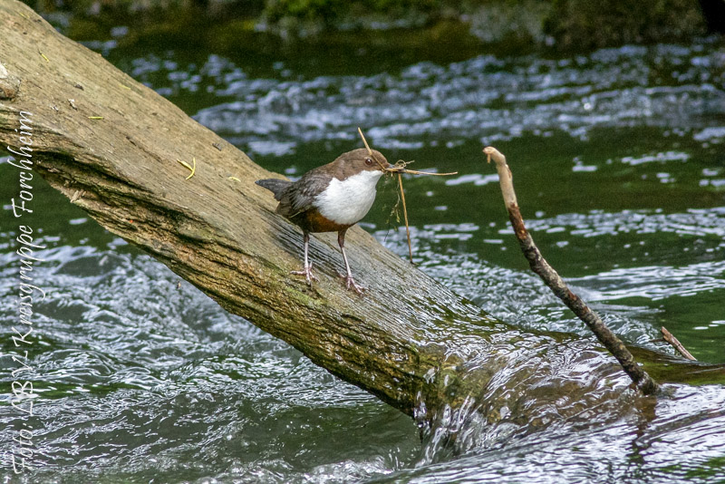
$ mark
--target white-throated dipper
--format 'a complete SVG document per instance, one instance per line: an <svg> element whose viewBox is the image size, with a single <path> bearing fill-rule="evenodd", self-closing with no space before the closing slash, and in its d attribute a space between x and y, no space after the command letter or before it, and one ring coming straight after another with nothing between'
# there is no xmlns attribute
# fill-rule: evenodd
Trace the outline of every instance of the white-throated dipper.
<svg viewBox="0 0 725 484"><path fill-rule="evenodd" d="M345 277L347 288L362 293L362 288L355 283L345 252L344 243L346 231L366 215L375 200L377 183L381 177L391 166L382 154L375 150L357 149L341 155L331 163L316 168L306 173L298 180L294 182L277 179L265 179L256 181L257 184L273 192L275 199L279 201L276 212L300 227L303 231L304 251L304 270L291 273L305 275L309 285L316 278L312 273L312 265L308 258L309 238L312 232L337 232L339 244L347 272Z"/></svg>

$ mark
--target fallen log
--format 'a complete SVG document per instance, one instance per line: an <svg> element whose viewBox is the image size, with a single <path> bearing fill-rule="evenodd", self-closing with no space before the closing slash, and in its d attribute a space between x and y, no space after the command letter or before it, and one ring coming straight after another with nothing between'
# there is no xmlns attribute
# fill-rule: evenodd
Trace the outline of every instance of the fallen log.
<svg viewBox="0 0 725 484"><path fill-rule="evenodd" d="M312 237L311 250L319 279L311 288L303 279L290 278L289 271L298 268L302 242L298 229L274 213L275 201L253 181L273 176L219 136L194 121L174 105L106 62L100 55L62 36L28 7L14 0L0 0L0 138L29 168L19 170L27 179L36 172L104 227L147 252L217 301L220 305L297 348L319 366L373 394L427 426L434 420L448 421L453 433L461 427L450 419L452 409L492 421L508 418L545 421L563 412L550 406L560 398L584 402L627 392L627 379L613 360L592 342L558 334L529 334L495 320L380 245L373 237L356 227L348 231L348 251L360 281L368 288L364 296L346 290L337 276L340 258L332 236ZM195 161L193 174L176 160ZM16 222L22 225L22 208ZM602 389L604 379L612 383Z"/></svg>
<svg viewBox="0 0 725 484"><path fill-rule="evenodd" d="M27 6L13 0L0 1L2 63L7 74L2 81L7 94L0 102L0 140L20 152L17 129L32 128L32 168L104 227L144 250L212 297L224 308L247 319L264 330L292 344L319 365L369 391L411 415L417 394L430 394L426 373L440 370L447 345L431 337L433 324L445 328L453 314L487 325L495 323L477 307L465 301L384 248L374 238L357 227L348 232L348 250L360 279L368 288L363 298L345 289L337 276L340 255L329 237L312 237L311 250L321 280L311 287L288 273L298 268L302 242L298 229L274 213L276 201L253 181L273 176L215 133L198 124L170 102L106 62L100 55L62 36ZM176 161L196 159L195 175L188 179L189 170Z"/></svg>

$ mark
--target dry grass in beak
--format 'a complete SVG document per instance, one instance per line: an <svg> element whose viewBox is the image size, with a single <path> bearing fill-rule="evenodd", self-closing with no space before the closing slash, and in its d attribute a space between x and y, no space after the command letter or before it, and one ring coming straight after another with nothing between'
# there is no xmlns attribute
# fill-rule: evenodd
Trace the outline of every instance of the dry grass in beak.
<svg viewBox="0 0 725 484"><path fill-rule="evenodd" d="M402 202L404 215L410 262L413 263L412 246L404 190L402 176L403 173L419 175L423 175L446 176L455 175L459 172L443 173L435 173L412 170L407 169L406 166L412 162L407 162L400 160L393 166L389 167L385 167L380 161L376 159L360 127L358 127L358 131L369 154L379 165L382 170L386 173L394 174L398 174L399 197Z"/></svg>

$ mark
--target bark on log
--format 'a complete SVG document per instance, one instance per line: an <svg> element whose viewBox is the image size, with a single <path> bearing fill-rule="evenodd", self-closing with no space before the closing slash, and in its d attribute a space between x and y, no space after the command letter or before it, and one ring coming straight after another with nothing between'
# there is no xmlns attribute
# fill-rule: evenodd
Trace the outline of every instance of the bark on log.
<svg viewBox="0 0 725 484"><path fill-rule="evenodd" d="M276 201L253 181L272 176L219 136L192 120L174 105L109 64L99 55L59 34L28 7L14 0L0 0L0 142L17 149L21 114L32 121L33 169L103 226L144 250L217 301L221 306L296 347L318 365L373 394L423 423L447 414L438 410L462 408L491 420L531 412L533 401L547 405L563 394L573 401L582 400L605 378L627 382L615 362L592 342L559 335L534 335L518 331L487 316L478 307L456 295L380 245L375 239L357 227L349 231L346 248L360 282L369 288L363 297L345 289L337 275L341 261L333 236L312 236L311 251L320 280L311 289L303 280L290 277L288 271L299 268L302 238L298 229L274 213ZM175 160L189 160L196 158L196 174L188 180L189 171Z"/></svg>

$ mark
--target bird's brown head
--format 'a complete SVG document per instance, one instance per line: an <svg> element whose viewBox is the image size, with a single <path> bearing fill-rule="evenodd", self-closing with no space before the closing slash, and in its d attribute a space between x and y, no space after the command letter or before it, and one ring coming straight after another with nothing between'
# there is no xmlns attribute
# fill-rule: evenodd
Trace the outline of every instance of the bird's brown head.
<svg viewBox="0 0 725 484"><path fill-rule="evenodd" d="M336 176L341 179L365 171L380 171L384 173L392 167L380 151L374 150L369 151L365 148L361 148L344 153L337 158L333 163L339 168Z"/></svg>

